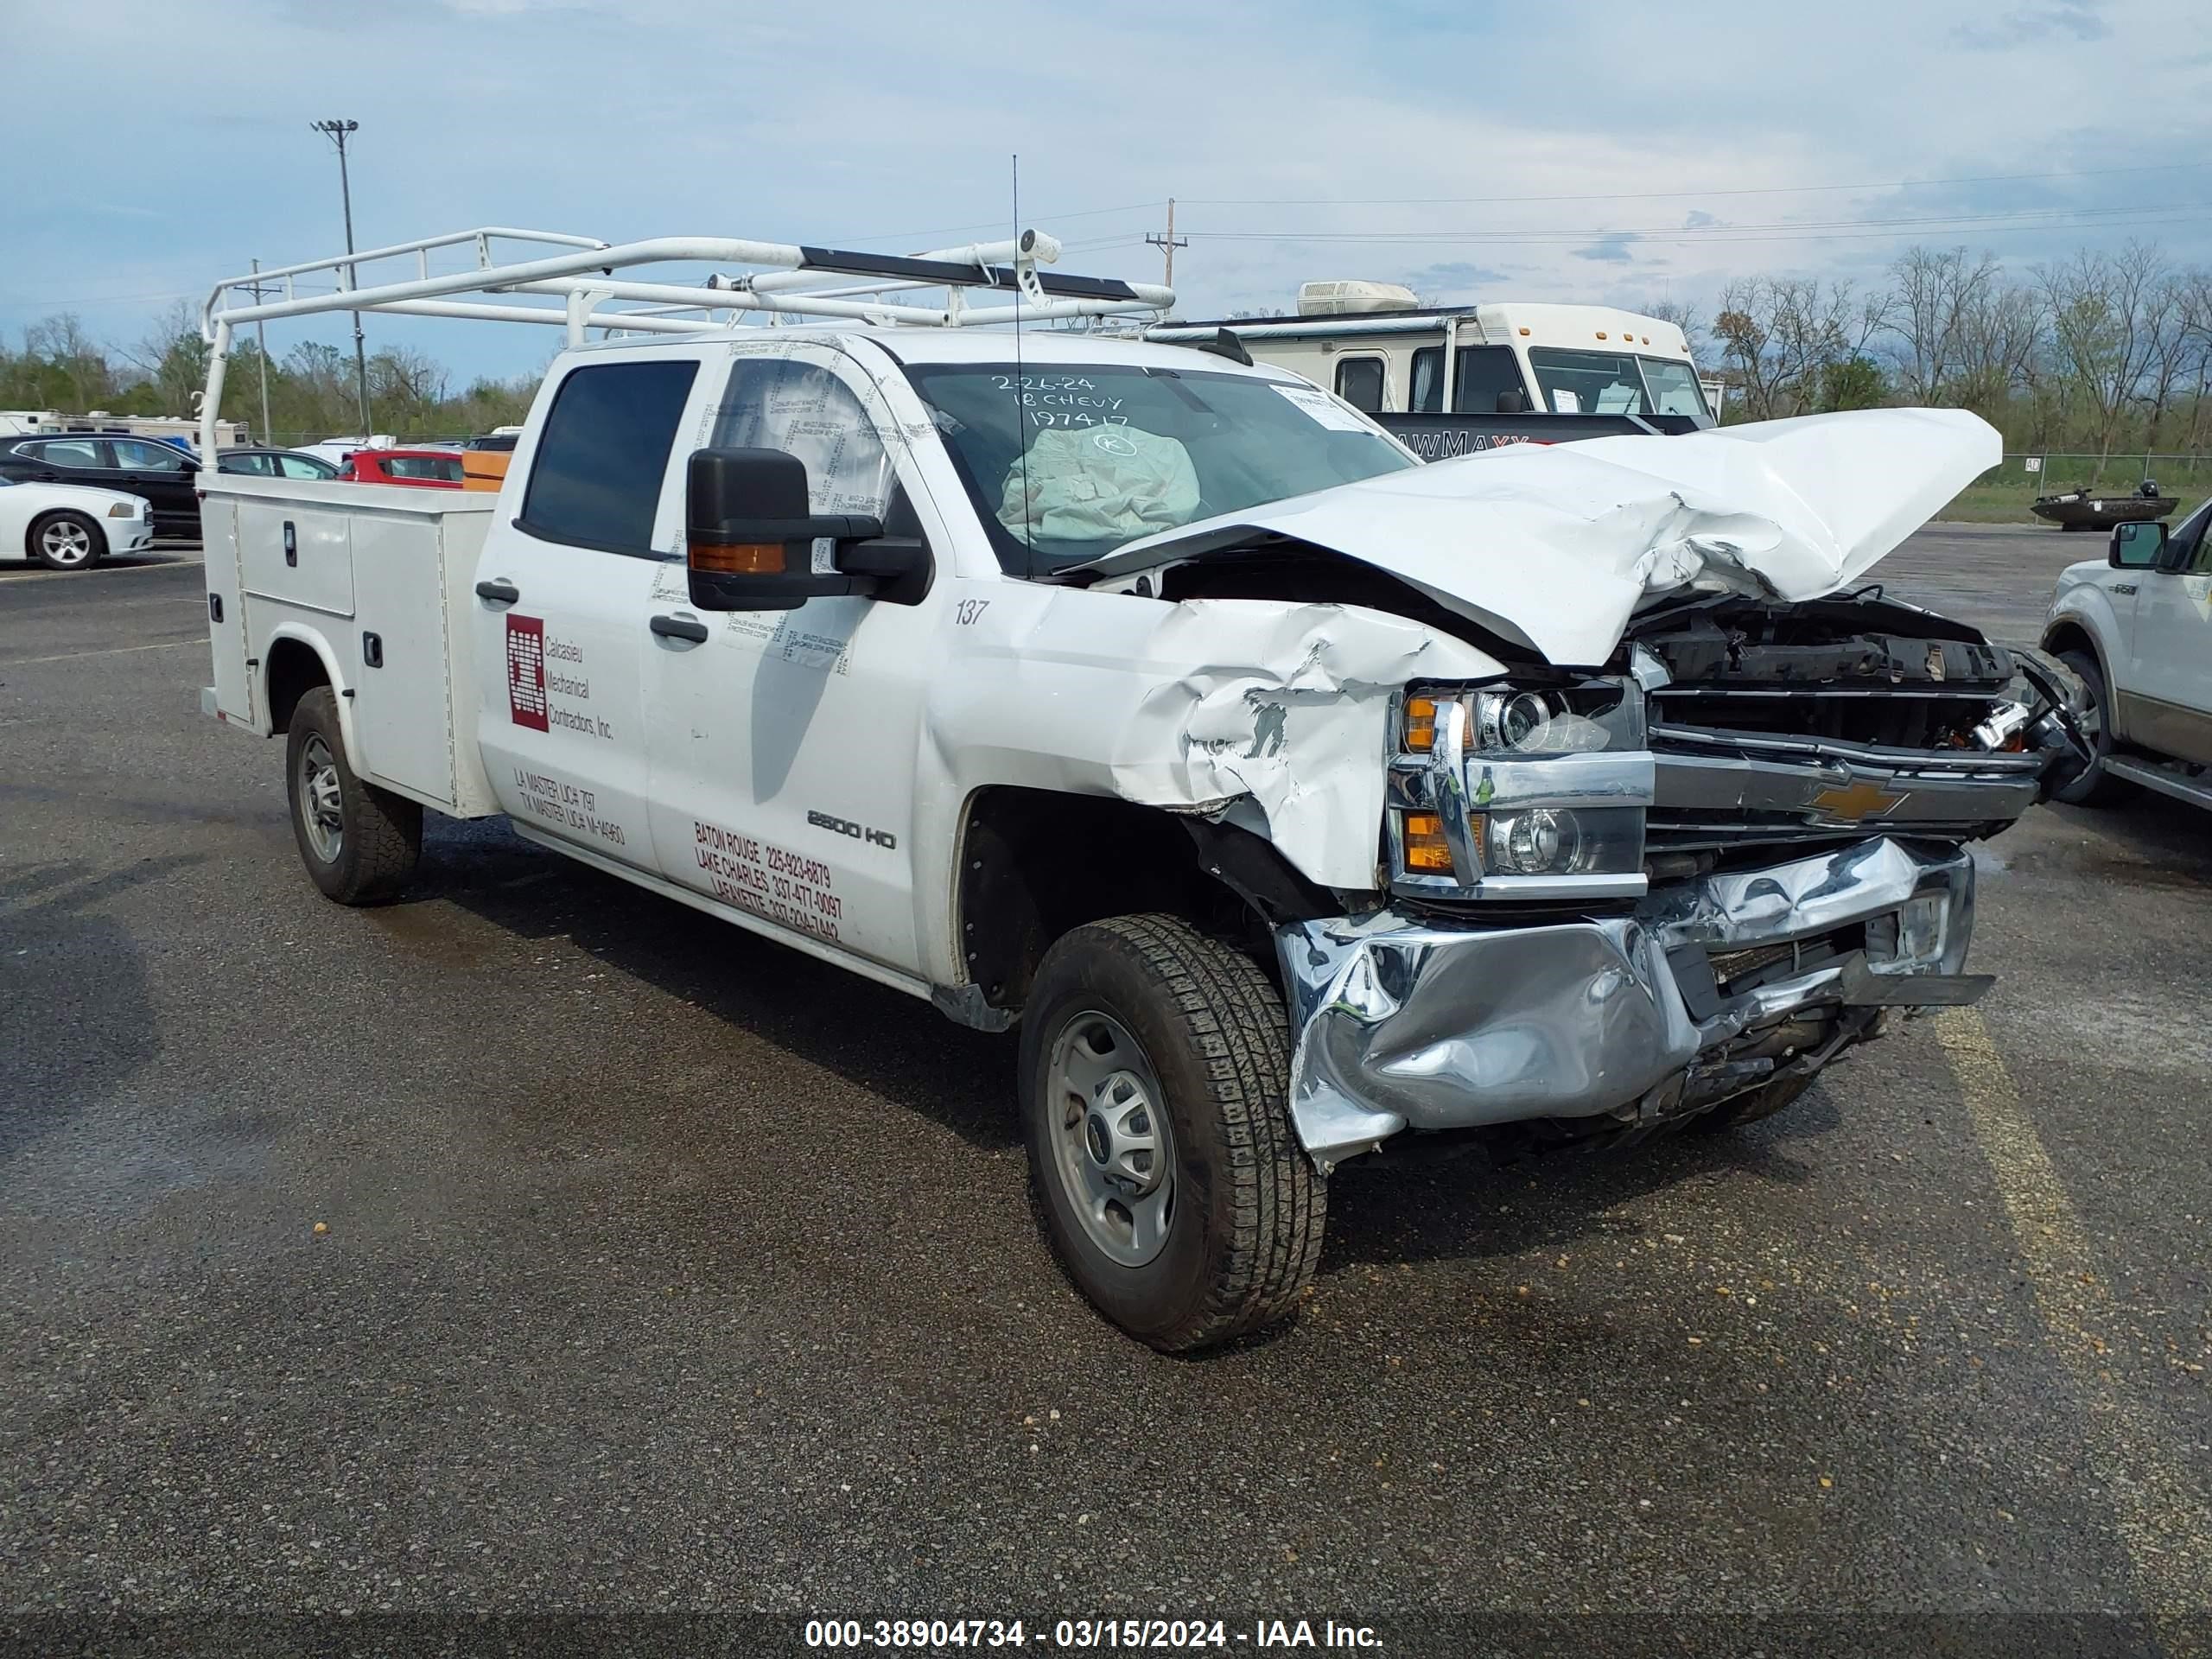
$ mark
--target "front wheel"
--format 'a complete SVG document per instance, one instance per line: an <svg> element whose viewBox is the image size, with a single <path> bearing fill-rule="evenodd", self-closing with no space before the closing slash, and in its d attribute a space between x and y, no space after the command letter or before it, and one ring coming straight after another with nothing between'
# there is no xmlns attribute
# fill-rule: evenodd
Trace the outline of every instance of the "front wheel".
<svg viewBox="0 0 2212 1659"><path fill-rule="evenodd" d="M2051 790L2051 798L2069 804L2096 806L2113 804L2133 793L2136 786L2126 780L2110 776L2104 766L2113 749L2108 688L2095 657L2088 651L2074 650L2059 652L2059 659L2082 682L2088 705L2078 716L2075 724L2094 749L2094 761L2083 766L2069 756L2061 780Z"/></svg>
<svg viewBox="0 0 2212 1659"><path fill-rule="evenodd" d="M302 696L289 722L287 752L288 791L296 839L310 877L326 897L349 906L379 903L397 896L411 875L420 857L423 810L419 804L364 782L356 775L346 755L334 696L327 685L314 687Z"/></svg>
<svg viewBox="0 0 2212 1659"><path fill-rule="evenodd" d="M1263 1327L1292 1313L1317 1267L1325 1218L1325 1182L1296 1141L1287 1115L1288 1039L1282 1002L1266 976L1248 958L1169 915L1116 918L1076 929L1053 944L1040 965L1022 1019L1022 1114L1034 1195L1056 1256L1084 1297L1128 1334L1162 1351L1195 1351Z"/></svg>
<svg viewBox="0 0 2212 1659"><path fill-rule="evenodd" d="M82 513L65 511L48 514L33 525L29 539L29 551L40 563L54 570L82 570L96 565L107 552L106 537L99 524Z"/></svg>

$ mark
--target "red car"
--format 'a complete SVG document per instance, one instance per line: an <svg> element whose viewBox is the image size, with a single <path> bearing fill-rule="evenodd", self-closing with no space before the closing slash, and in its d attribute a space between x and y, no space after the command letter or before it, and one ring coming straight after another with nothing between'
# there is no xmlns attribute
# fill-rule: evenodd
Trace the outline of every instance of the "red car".
<svg viewBox="0 0 2212 1659"><path fill-rule="evenodd" d="M459 490L463 486L462 460L459 453L451 450L392 448L356 450L337 474L338 480Z"/></svg>

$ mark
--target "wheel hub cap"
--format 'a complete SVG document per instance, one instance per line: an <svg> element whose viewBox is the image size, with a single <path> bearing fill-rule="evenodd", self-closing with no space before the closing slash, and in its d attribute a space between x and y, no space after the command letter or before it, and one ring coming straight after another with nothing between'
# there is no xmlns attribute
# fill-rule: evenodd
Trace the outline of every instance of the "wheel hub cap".
<svg viewBox="0 0 2212 1659"><path fill-rule="evenodd" d="M1156 1256L1166 1243L1174 1197L1173 1147L1168 1141L1160 1086L1149 1060L1125 1027L1101 1011L1071 1015L1054 1043L1048 1085L1058 1105L1052 1171L1089 1237L1106 1255L1124 1267L1141 1267Z"/></svg>
<svg viewBox="0 0 2212 1659"><path fill-rule="evenodd" d="M299 791L302 826L317 858L324 863L335 861L343 848L343 798L334 755L323 738L319 735L309 738L301 752Z"/></svg>

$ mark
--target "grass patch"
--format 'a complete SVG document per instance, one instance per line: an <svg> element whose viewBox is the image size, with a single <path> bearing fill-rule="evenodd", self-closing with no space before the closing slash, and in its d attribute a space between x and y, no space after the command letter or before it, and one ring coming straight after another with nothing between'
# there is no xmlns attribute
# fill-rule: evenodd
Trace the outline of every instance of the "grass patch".
<svg viewBox="0 0 2212 1659"><path fill-rule="evenodd" d="M2039 524L2030 508L2037 496L2082 486L2094 467L2094 456L2047 456L2043 473L2026 473L2017 454L1981 476L1935 517L1956 522ZM2158 482L2162 493L2182 500L2183 512L2212 493L2212 461L2190 461L2153 456L2150 475ZM2097 487L2115 495L2132 492L2144 473L2140 456L2114 458L2106 465Z"/></svg>

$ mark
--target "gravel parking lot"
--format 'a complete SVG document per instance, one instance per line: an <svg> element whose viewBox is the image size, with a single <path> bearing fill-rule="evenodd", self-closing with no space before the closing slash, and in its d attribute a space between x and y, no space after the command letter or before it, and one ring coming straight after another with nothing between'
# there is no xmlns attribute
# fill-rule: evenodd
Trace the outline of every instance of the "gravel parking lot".
<svg viewBox="0 0 2212 1659"><path fill-rule="evenodd" d="M1234 1649L1265 1618L1373 1626L1391 1652L1578 1650L2205 1652L2212 1627L2212 843L2201 815L2154 801L2103 813L2041 809L1984 851L1977 967L2002 976L1989 999L1865 1050L1777 1120L1611 1156L1341 1171L1319 1293L1284 1335L1195 1361L1160 1359L1115 1334L1061 1281L1031 1224L1013 1116L1012 1044L480 826L434 824L423 880L404 904L351 912L321 900L297 866L277 753L199 716L207 665L199 565L169 552L70 577L0 567L0 1558L18 1640L60 1642L53 1615L574 1615L567 1631L672 1649L791 1640L798 1625L638 1623L642 1613L1008 1618L1220 1618ZM1974 527L1925 531L1877 573L1904 594L2031 639L2056 570L2097 539Z"/></svg>

